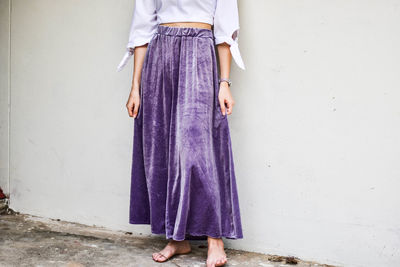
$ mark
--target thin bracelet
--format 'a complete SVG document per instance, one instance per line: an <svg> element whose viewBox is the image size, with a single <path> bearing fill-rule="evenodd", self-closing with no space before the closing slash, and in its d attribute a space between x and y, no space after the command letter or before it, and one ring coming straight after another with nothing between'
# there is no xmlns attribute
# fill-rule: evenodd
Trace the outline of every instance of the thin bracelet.
<svg viewBox="0 0 400 267"><path fill-rule="evenodd" d="M229 87L230 87L232 83L229 79L221 78L219 79L219 83L223 82L227 82Z"/></svg>

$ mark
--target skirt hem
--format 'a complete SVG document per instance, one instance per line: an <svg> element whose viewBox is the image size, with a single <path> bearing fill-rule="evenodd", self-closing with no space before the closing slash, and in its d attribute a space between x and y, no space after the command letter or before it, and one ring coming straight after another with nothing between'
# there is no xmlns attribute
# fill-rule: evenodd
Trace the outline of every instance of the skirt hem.
<svg viewBox="0 0 400 267"><path fill-rule="evenodd" d="M222 234L218 235L208 233L204 233L186 232L186 237L179 236L179 237L171 235L168 235L164 232L160 232L151 230L152 235L153 234L160 235L165 235L167 240L168 239L172 239L176 241L182 241L187 239L187 236L200 237L205 237L209 236L213 238L220 238L224 237L224 238L236 240L237 239L243 239L243 235L242 235ZM129 221L130 224L141 224L150 225L150 222L146 221Z"/></svg>

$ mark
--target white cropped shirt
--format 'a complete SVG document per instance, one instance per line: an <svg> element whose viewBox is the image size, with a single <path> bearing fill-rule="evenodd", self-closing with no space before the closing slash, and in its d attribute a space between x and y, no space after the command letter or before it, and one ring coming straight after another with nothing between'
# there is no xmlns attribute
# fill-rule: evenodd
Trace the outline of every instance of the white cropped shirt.
<svg viewBox="0 0 400 267"><path fill-rule="evenodd" d="M204 22L213 25L213 31L216 45L225 42L230 45L230 50L233 58L236 63L241 69L245 69L244 63L241 56L238 45L239 29L239 17L238 13L237 0L136 0L132 20L126 51L116 71L121 71L133 54L135 46L140 46L148 43L156 32L158 24L174 22Z"/></svg>

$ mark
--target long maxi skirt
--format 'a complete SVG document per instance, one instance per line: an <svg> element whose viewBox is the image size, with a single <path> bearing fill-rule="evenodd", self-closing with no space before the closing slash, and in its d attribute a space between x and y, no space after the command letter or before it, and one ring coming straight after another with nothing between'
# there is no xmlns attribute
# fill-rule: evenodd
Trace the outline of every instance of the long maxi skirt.
<svg viewBox="0 0 400 267"><path fill-rule="evenodd" d="M167 239L180 240L189 239L204 239L208 236L218 238L222 237L236 239L243 237L229 130L227 116L221 113L218 98L218 71L213 31L208 29L173 27L158 25L157 30L148 45L141 74L140 103L138 114L134 121L134 128L129 220L130 224L150 224L152 234L165 234Z"/></svg>

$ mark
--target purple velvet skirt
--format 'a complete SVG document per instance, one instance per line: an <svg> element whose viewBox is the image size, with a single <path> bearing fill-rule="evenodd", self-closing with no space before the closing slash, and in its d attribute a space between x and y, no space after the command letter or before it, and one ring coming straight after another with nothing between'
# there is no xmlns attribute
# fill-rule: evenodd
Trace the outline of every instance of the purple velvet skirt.
<svg viewBox="0 0 400 267"><path fill-rule="evenodd" d="M165 234L167 239L181 240L188 239L204 239L209 236L218 238L222 237L236 239L243 238L230 135L227 116L221 113L218 98L218 70L213 30L198 28L183 28L158 25L157 31L148 45L142 69L140 95L141 100L138 115L134 120L134 128L129 220L130 224L150 224L152 234Z"/></svg>

